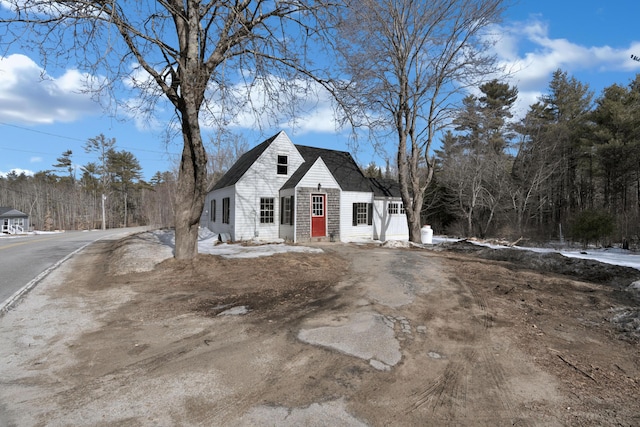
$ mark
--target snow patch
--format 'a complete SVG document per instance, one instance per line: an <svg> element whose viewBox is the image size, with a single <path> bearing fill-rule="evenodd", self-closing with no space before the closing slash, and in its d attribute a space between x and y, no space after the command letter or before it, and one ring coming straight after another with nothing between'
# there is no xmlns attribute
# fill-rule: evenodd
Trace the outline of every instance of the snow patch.
<svg viewBox="0 0 640 427"><path fill-rule="evenodd" d="M217 316L234 316L247 314L250 310L245 306L237 306L226 310L218 314Z"/></svg>

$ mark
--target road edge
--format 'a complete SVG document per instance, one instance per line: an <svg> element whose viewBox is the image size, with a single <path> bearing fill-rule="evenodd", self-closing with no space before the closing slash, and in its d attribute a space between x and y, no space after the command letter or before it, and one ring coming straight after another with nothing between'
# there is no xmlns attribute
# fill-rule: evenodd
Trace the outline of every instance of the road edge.
<svg viewBox="0 0 640 427"><path fill-rule="evenodd" d="M65 262L90 245L101 239L100 238L84 245L72 252L46 269L24 286L3 302L0 305L0 318L15 306L24 296L47 276L54 270L59 267Z"/></svg>

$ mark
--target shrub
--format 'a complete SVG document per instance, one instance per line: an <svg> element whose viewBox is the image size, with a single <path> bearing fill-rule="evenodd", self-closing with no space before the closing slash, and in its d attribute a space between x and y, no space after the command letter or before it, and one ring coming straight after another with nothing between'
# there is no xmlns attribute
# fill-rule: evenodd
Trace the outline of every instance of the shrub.
<svg viewBox="0 0 640 427"><path fill-rule="evenodd" d="M573 240L580 241L586 247L590 242L597 243L614 233L615 225L615 221L613 216L604 211L592 210L585 210L576 215L570 223L570 235Z"/></svg>

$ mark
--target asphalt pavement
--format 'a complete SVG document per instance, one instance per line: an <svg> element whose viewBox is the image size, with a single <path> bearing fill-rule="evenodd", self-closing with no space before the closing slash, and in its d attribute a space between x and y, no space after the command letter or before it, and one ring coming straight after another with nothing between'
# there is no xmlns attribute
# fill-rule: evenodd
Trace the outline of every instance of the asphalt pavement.
<svg viewBox="0 0 640 427"><path fill-rule="evenodd" d="M4 308L17 293L33 286L54 268L74 254L75 252L97 240L109 237L128 234L145 230L145 227L116 229L83 231L70 231L57 233L33 234L17 237L3 235L0 239L0 309Z"/></svg>

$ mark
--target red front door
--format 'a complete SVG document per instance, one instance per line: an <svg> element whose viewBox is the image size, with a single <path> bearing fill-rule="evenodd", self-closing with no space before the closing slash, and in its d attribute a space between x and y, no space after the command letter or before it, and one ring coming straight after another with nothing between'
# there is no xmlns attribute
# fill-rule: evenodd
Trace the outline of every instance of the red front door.
<svg viewBox="0 0 640 427"><path fill-rule="evenodd" d="M326 237L326 195L322 194L315 194L311 196L311 237Z"/></svg>

